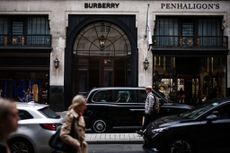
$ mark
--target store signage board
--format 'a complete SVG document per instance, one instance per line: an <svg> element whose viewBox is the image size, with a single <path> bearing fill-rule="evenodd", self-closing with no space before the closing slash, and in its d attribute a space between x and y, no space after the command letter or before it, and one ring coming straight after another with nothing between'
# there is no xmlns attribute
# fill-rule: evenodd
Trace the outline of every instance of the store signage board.
<svg viewBox="0 0 230 153"><path fill-rule="evenodd" d="M106 2L108 3L84 3L84 8L87 9L96 9L94 8L103 9L108 9L106 8L113 9L117 9L119 7L120 3L110 3Z"/></svg>
<svg viewBox="0 0 230 153"><path fill-rule="evenodd" d="M197 2L189 3L180 3L182 2L178 3L169 2L167 3L161 3L161 9L174 10L172 9L177 10L202 10L200 9L205 10L219 10L220 8L220 4L218 3L195 3Z"/></svg>

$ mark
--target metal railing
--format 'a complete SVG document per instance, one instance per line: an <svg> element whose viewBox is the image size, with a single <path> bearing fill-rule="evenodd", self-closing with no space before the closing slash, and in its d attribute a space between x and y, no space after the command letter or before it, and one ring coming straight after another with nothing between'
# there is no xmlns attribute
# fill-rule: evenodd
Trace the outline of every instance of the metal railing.
<svg viewBox="0 0 230 153"><path fill-rule="evenodd" d="M156 47L170 47L187 48L228 48L228 37L226 36L153 36L153 46Z"/></svg>
<svg viewBox="0 0 230 153"><path fill-rule="evenodd" d="M20 47L51 47L52 38L51 35L0 35L0 47L15 47L13 46Z"/></svg>

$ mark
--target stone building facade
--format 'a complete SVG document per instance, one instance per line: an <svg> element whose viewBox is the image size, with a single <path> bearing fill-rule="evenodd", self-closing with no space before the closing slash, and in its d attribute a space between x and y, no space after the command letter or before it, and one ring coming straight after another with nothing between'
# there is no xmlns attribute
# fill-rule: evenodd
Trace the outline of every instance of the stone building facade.
<svg viewBox="0 0 230 153"><path fill-rule="evenodd" d="M20 100L29 100L28 97L37 101L47 101L56 110L62 110L67 108L72 97L79 93L84 94L94 87L105 86L141 86L152 85L163 93L169 98L183 102L194 104L199 103L203 97L211 98L216 97L229 96L230 88L230 57L229 53L230 19L230 2L226 0L216 1L208 1L204 0L196 1L179 0L175 1L143 0L91 1L85 0L0 0L0 74L1 96L16 98ZM178 95L179 91L187 96L181 99Z"/></svg>

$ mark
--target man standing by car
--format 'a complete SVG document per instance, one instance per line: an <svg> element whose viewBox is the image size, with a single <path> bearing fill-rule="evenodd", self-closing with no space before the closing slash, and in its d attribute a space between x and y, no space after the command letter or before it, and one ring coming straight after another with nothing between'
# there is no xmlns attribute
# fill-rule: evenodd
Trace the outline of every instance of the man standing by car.
<svg viewBox="0 0 230 153"><path fill-rule="evenodd" d="M154 111L155 99L153 94L152 91L153 90L151 86L146 86L145 88L147 95L145 102L145 109L144 122L141 130L137 132L139 133L137 134L143 135L144 130L145 130L147 125L151 122L153 117L152 117L154 113L155 115Z"/></svg>

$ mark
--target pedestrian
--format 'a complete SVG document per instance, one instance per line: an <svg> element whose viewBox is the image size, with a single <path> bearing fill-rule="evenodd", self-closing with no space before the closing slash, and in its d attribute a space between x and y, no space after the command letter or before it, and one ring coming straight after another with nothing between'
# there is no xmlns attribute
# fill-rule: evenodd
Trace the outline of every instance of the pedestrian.
<svg viewBox="0 0 230 153"><path fill-rule="evenodd" d="M185 101L185 93L183 89L181 87L179 91L178 90L178 94L177 98L178 96L178 100L180 103L184 103Z"/></svg>
<svg viewBox="0 0 230 153"><path fill-rule="evenodd" d="M13 132L17 130L19 117L18 115L18 111L16 107L16 103L11 101L7 99L0 98L0 153L10 153L10 151L7 144L7 140L9 135Z"/></svg>
<svg viewBox="0 0 230 153"><path fill-rule="evenodd" d="M65 143L73 147L73 152L67 152L70 153L88 153L88 148L87 144L85 140L85 122L83 116L83 114L86 109L86 101L84 97L80 95L78 95L73 98L71 106L69 107L61 129L60 136L61 140ZM70 128L75 128L73 129Z"/></svg>
<svg viewBox="0 0 230 153"><path fill-rule="evenodd" d="M153 91L152 86L149 86L145 87L145 88L147 95L145 103L145 109L144 122L142 128L142 129L137 132L138 134L143 135L144 132L147 126L153 119L155 114L154 111L155 98L152 92Z"/></svg>

